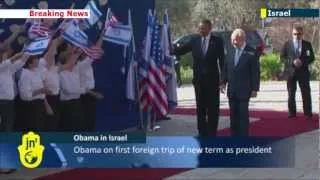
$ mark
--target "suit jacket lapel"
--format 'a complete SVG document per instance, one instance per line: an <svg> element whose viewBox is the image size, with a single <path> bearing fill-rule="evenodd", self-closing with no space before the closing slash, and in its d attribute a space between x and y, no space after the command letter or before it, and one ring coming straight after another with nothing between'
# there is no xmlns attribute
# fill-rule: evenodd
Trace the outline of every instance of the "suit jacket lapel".
<svg viewBox="0 0 320 180"><path fill-rule="evenodd" d="M201 55L201 57L203 57L202 46L202 36L199 36L197 40L197 42L199 49L198 50Z"/></svg>
<svg viewBox="0 0 320 180"><path fill-rule="evenodd" d="M301 43L301 47L300 58L302 55L306 50L306 48L304 40L303 39Z"/></svg>
<svg viewBox="0 0 320 180"><path fill-rule="evenodd" d="M211 46L213 42L212 41L213 37L212 39L210 34L209 38L210 39L206 41L210 41L206 43L208 43L208 46L205 54L203 53L202 46L202 38L200 35L199 42L200 46L199 44L201 54L202 54L203 59L205 59L209 50L213 48L209 46Z"/></svg>
<svg viewBox="0 0 320 180"><path fill-rule="evenodd" d="M207 50L205 54L204 53L204 57L206 57L209 50L214 48L210 47L212 46L214 42L213 41L213 37L212 39L210 34L209 38L208 42L209 40Z"/></svg>
<svg viewBox="0 0 320 180"><path fill-rule="evenodd" d="M230 59L229 57L230 61L229 60L230 67L233 67L230 69L234 70L236 66L235 65L234 59L235 55L235 49L232 45L233 48L231 48Z"/></svg>
<svg viewBox="0 0 320 180"><path fill-rule="evenodd" d="M239 62L238 63L235 67L235 69L239 67L243 62L244 64L244 60L245 62L247 58L243 58L246 56L246 50L248 45L246 45L241 54L239 58Z"/></svg>

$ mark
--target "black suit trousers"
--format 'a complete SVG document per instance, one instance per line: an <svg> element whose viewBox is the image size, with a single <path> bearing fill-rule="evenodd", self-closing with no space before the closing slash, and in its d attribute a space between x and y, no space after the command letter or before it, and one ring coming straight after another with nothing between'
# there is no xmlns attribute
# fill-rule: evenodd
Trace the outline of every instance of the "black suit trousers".
<svg viewBox="0 0 320 180"><path fill-rule="evenodd" d="M310 82L310 77L308 72L296 72L293 76L289 77L287 81L288 99L288 104L289 114L294 115L296 114L296 102L295 97L297 86L297 82L298 82L301 92L302 95L303 105L304 114L307 116L312 115L311 93Z"/></svg>
<svg viewBox="0 0 320 180"><path fill-rule="evenodd" d="M197 112L197 120L199 135L202 136L215 136L217 131L219 116L219 104L220 102L219 85L218 81L214 81L210 78L203 76L201 79L194 82L195 94L196 98Z"/></svg>

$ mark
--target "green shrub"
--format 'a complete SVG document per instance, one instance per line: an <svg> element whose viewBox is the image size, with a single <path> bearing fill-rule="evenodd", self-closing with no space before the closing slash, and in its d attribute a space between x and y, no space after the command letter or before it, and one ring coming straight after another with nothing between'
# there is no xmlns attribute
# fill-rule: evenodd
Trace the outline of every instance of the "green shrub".
<svg viewBox="0 0 320 180"><path fill-rule="evenodd" d="M182 84L188 84L192 83L193 73L193 71L191 67L189 66L181 66L181 78Z"/></svg>
<svg viewBox="0 0 320 180"><path fill-rule="evenodd" d="M320 80L320 54L318 54L315 59L315 60L310 66L311 81L312 80Z"/></svg>
<svg viewBox="0 0 320 180"><path fill-rule="evenodd" d="M261 55L260 61L260 65L261 75L260 73L261 80L265 81L268 80L279 80L279 77L282 70L283 65L280 60L279 54L275 54L274 53L262 56Z"/></svg>
<svg viewBox="0 0 320 180"><path fill-rule="evenodd" d="M181 66L185 66L192 67L193 65L193 60L192 53L188 53L180 57L181 58L180 62Z"/></svg>

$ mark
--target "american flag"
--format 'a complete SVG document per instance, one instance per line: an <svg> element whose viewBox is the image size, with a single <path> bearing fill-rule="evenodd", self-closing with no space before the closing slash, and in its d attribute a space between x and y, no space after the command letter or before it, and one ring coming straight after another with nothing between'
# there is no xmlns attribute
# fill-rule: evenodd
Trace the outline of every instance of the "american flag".
<svg viewBox="0 0 320 180"><path fill-rule="evenodd" d="M101 47L96 45L92 45L88 47L83 47L82 49L90 58L95 59L100 59L102 57L103 53L103 51Z"/></svg>
<svg viewBox="0 0 320 180"><path fill-rule="evenodd" d="M33 22L30 27L28 31L28 35L30 39L34 39L40 37L48 37L50 34L50 27L40 22Z"/></svg>
<svg viewBox="0 0 320 180"><path fill-rule="evenodd" d="M114 24L119 23L119 20L118 19L111 10L109 7L108 10L105 23L105 29L109 28L108 27L113 25Z"/></svg>
<svg viewBox="0 0 320 180"><path fill-rule="evenodd" d="M154 16L152 22L151 26L152 30L151 31L151 41L149 61L148 65L143 68L147 68L147 73L140 84L141 84L141 105L144 110L151 106L153 111L158 115L163 116L168 113L168 102L166 92L166 85L165 70L163 62L162 54L161 41L161 25L157 24ZM148 39L145 40L148 41Z"/></svg>

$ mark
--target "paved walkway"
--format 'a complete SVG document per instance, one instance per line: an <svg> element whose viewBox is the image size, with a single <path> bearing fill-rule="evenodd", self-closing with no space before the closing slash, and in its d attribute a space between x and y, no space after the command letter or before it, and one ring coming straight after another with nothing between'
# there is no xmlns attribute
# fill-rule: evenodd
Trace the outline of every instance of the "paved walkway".
<svg viewBox="0 0 320 180"><path fill-rule="evenodd" d="M319 132L320 131L316 130L311 132L305 133L291 138L295 140L296 145L295 152L295 168L200 168L192 170L167 178L167 180L204 180L208 179L217 180L320 180L319 157Z"/></svg>
<svg viewBox="0 0 320 180"><path fill-rule="evenodd" d="M305 133L290 138L296 141L295 168L217 168L200 168L192 170L167 178L169 180L181 179L186 180L186 179L195 180L199 179L204 180L206 179L233 180L239 179L244 180L291 180L320 180L319 154L320 150L319 141L319 130ZM265 110L266 109L281 111L287 111L287 99L286 82L262 82L261 85L260 91L257 98L251 100L249 108ZM192 85L185 85L178 89L178 105L184 107L195 107L194 90ZM319 82L316 81L311 82L313 113L319 113ZM297 106L297 111L303 112L300 89L298 87L296 96ZM153 132L154 135L165 133L168 131L163 129L175 128L168 124L168 122L164 122L160 125L164 128L158 132ZM221 100L220 107L228 109L228 98L223 94L220 95ZM187 117L174 115L173 119L189 119L192 117ZM192 135L196 133L196 127L193 127Z"/></svg>
<svg viewBox="0 0 320 180"><path fill-rule="evenodd" d="M269 81L267 82L261 82L260 91L257 98L251 99L249 108L260 109L270 109L280 111L287 111L287 99L288 97L286 87L286 82L282 81ZM194 89L192 85L184 85L178 89L178 102L179 106L186 107L195 107L195 100ZM319 81L313 81L310 83L311 87L311 94L312 100L313 112L319 113ZM296 100L297 102L297 111L303 111L302 104L302 100L300 90L300 88L297 88ZM228 108L228 100L225 94L220 94L220 108Z"/></svg>

